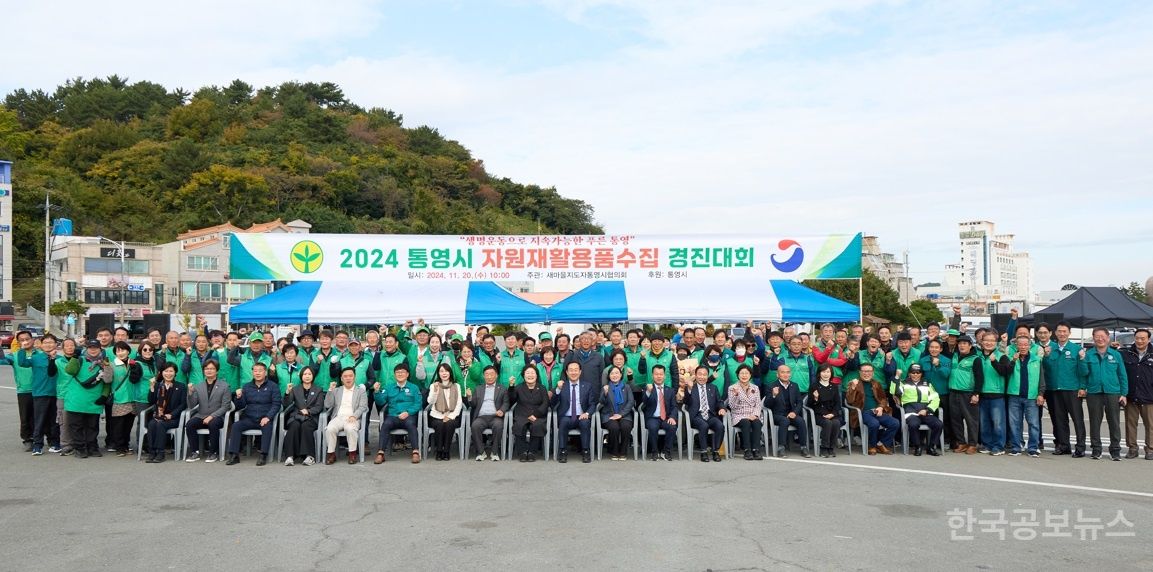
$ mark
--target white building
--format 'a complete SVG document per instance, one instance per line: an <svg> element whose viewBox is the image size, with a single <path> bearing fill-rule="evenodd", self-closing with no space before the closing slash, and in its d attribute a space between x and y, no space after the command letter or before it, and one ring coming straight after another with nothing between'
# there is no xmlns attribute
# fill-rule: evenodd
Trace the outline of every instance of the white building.
<svg viewBox="0 0 1153 572"><path fill-rule="evenodd" d="M906 276L905 264L897 259L895 255L882 251L876 236L863 236L862 241L862 268L870 271L876 275L897 291L901 304L907 305L912 301L914 290L911 279Z"/></svg>
<svg viewBox="0 0 1153 572"><path fill-rule="evenodd" d="M1014 234L997 234L994 223L987 221L969 221L959 223L960 255L960 265L947 265L944 289L951 291L965 292L967 298L986 301L1011 300L1033 301L1035 297L1033 290L1031 261L1028 253L1013 251Z"/></svg>

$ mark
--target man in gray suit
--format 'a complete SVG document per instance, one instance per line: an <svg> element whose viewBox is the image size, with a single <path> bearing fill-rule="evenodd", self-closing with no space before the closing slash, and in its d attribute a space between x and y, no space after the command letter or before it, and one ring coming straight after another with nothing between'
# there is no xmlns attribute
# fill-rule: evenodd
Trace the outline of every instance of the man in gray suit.
<svg viewBox="0 0 1153 572"><path fill-rule="evenodd" d="M368 410L367 395L364 386L356 384L356 370L351 367L345 367L340 374L341 384L325 396L325 407L330 417L325 429L327 455L325 465L335 464L338 433L345 430L348 449L348 463L355 464L358 460L358 444L361 418Z"/></svg>
<svg viewBox="0 0 1153 572"><path fill-rule="evenodd" d="M489 457L494 461L500 461L505 413L509 410L508 389L496 383L498 375L495 367L491 365L485 368L483 373L485 384L472 390L470 406L473 416L471 424L472 440L478 452L477 461L482 461ZM492 449L485 449L483 431L490 428L492 432Z"/></svg>
<svg viewBox="0 0 1153 572"><path fill-rule="evenodd" d="M206 381L190 386L188 394L188 410L193 412L185 425L187 441L191 450L186 458L186 462L195 462L200 459L198 430L204 429L208 430L205 462L214 462L218 460L219 434L231 404L231 393L227 384L219 382L217 378L219 365L215 360L209 359L201 366Z"/></svg>

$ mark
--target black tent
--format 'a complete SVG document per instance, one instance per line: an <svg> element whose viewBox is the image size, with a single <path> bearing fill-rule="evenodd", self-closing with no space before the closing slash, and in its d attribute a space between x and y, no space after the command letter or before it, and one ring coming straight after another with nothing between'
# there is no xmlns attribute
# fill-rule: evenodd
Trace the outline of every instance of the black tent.
<svg viewBox="0 0 1153 572"><path fill-rule="evenodd" d="M1039 313L1046 314L1063 314L1063 319L1068 322L1075 328L1084 328L1105 327L1109 328L1132 327L1148 327L1153 325L1153 307L1137 301L1116 287L1081 287L1067 297ZM1035 315L1028 315L1021 318L1021 323L1033 323Z"/></svg>

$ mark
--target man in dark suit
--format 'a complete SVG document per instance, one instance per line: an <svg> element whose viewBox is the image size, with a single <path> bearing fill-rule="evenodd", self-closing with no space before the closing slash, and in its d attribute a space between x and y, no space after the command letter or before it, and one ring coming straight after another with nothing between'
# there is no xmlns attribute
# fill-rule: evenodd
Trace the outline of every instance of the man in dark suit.
<svg viewBox="0 0 1153 572"><path fill-rule="evenodd" d="M694 373L694 384L687 389L678 390L678 401L685 404L691 426L698 431L698 445L701 451L701 462L713 461L719 462L723 459L718 452L723 442L725 431L723 418L727 413L714 384L708 382L709 370L704 366L698 366ZM713 432L711 440L708 435L709 429Z"/></svg>
<svg viewBox="0 0 1153 572"><path fill-rule="evenodd" d="M471 430L473 444L478 452L476 460L482 461L489 457L494 461L501 461L501 449L505 416L509 408L509 394L505 387L496 383L498 376L496 366L489 365L484 368L483 375L485 384L471 390L470 407L472 413ZM483 432L487 429L492 430L492 442L491 449L486 449L483 444L484 436Z"/></svg>
<svg viewBox="0 0 1153 572"><path fill-rule="evenodd" d="M650 461L662 459L672 462L671 451L671 445L674 441L677 429L677 407L675 401L677 392L664 384L667 373L663 365L654 365L650 371L652 383L646 386L642 403L642 415L648 435L648 449ZM658 447L659 433L663 428L665 435L662 446Z"/></svg>
<svg viewBox="0 0 1153 572"><path fill-rule="evenodd" d="M579 429L582 452L582 462L591 463L591 450L590 445L591 437L592 417L597 405L598 389L595 384L582 380L582 371L580 363L574 361L566 364L565 378L558 381L551 402L556 411L558 422L558 445L557 460L562 463L567 463L567 448L568 432L575 428Z"/></svg>
<svg viewBox="0 0 1153 572"><path fill-rule="evenodd" d="M770 409L777 431L777 449L775 453L777 457L784 457L787 446L788 430L790 426L795 427L798 438L802 446L801 452L803 457L807 458L811 456L809 452L803 401L800 391L799 386L791 382L791 370L788 365L781 364L777 370L777 381L770 385L765 400L766 407Z"/></svg>

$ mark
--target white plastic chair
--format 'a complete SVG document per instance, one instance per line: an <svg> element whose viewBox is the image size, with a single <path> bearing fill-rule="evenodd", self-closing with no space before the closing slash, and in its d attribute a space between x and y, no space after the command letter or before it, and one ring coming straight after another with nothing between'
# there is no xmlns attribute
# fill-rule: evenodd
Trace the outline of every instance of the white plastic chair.
<svg viewBox="0 0 1153 572"><path fill-rule="evenodd" d="M694 454L695 441L699 432L695 427L691 426L687 409L682 405L679 424L685 432L687 444L687 458L692 461ZM725 431L724 438L727 438L728 421L724 421ZM729 458L730 449L726 448L725 453L725 457ZM725 415L721 419L723 420L729 416ZM723 448L728 443L722 443ZM712 433L711 428L708 432Z"/></svg>
<svg viewBox="0 0 1153 572"><path fill-rule="evenodd" d="M771 439L772 444L772 448L769 452L771 456L775 456L776 452L781 445L778 442L777 428L775 419L770 409L764 407L763 414L766 422L765 425L768 429L768 433ZM810 452L819 449L819 435L816 435L810 430L807 443L802 443L802 447L810 447ZM806 406L801 414L805 417L801 420L811 427L815 422L810 416L811 410ZM790 435L796 432L796 428L790 424L788 431ZM788 442L782 445L787 453L789 446L792 439L788 439ZM813 436L817 438L814 444ZM812 446L816 444L816 448Z"/></svg>
<svg viewBox="0 0 1153 572"><path fill-rule="evenodd" d="M851 432L851 428L849 424L849 412L847 407L842 407L842 413L841 424L838 430L838 436L842 436L846 445L847 454L851 455L852 451ZM812 433L815 450L819 451L820 447L820 427L817 422L817 416L814 410L806 404L805 409L810 421L810 430Z"/></svg>
<svg viewBox="0 0 1153 572"><path fill-rule="evenodd" d="M225 428L231 431L231 425L239 420L244 408L238 409L233 408L226 417ZM279 414L274 416L270 421L273 425L272 433L274 442L270 444L269 448L275 450L277 444L275 441L278 434L279 421L281 416ZM242 433L242 437L249 437L258 438L262 436L262 432L260 428L246 430ZM251 456L251 453L254 439L249 439L246 444L247 448L246 456ZM223 441L219 446L222 451L227 447ZM265 454L270 454L272 451L266 451Z"/></svg>
<svg viewBox="0 0 1153 572"><path fill-rule="evenodd" d="M728 457L734 457L736 449L736 438L739 433L736 429L736 424L732 422L733 416L730 412L724 416ZM760 411L760 420L762 423L761 434L762 438L761 449L768 453L767 448L770 443L770 429L771 423L766 420L766 413L767 409L762 407Z"/></svg>
<svg viewBox="0 0 1153 572"><path fill-rule="evenodd" d="M359 429L357 438L359 462L363 463L365 458L365 452L367 429L368 422L367 417L368 413L367 411L360 416L359 423ZM329 411L324 411L321 416L318 428L321 434L321 446L318 450L318 455L322 451L327 453L327 436L324 430L328 424L329 418ZM346 431L342 430L337 433L337 449L342 437L347 437Z"/></svg>
<svg viewBox="0 0 1153 572"><path fill-rule="evenodd" d="M326 413L322 412L317 418L318 424L317 428L314 432L314 451L317 456L321 455L324 451L323 446L323 441L324 429L326 425ZM276 459L278 463L284 461L283 448L286 432L285 428L287 416L292 411L283 411L280 415L281 419L280 422L276 447Z"/></svg>
<svg viewBox="0 0 1153 572"><path fill-rule="evenodd" d="M901 419L901 429L903 454L908 454L909 443L908 428L907 421L909 417L917 415L914 413L905 412ZM943 407L939 407L936 413L943 426L947 422L945 416L945 412ZM942 429L939 441L940 449L943 453L945 450L945 431ZM919 429L931 436L931 429L927 426L922 424Z"/></svg>
<svg viewBox="0 0 1153 572"><path fill-rule="evenodd" d="M454 432L457 442L458 453L461 460L465 460L467 452L469 430L467 425L464 421L469 418L468 407L462 407L461 411L458 418L460 422ZM418 423L418 427L420 430L420 444L419 448L422 458L426 458L429 444L429 437L437 431L429 425L429 416L433 405L428 405L421 413L421 418Z"/></svg>
<svg viewBox="0 0 1153 572"><path fill-rule="evenodd" d="M597 460L601 460L603 451L604 442L607 437L608 432L599 421L600 417L600 409L604 406L598 404L596 416L598 420L596 431L593 435L595 437L594 448L595 456ZM640 451L638 448L638 442L640 434L643 429L643 424L639 424L640 414L634 410L632 417L632 428L630 434L633 445L634 460L638 460Z"/></svg>
<svg viewBox="0 0 1153 572"><path fill-rule="evenodd" d="M217 456L219 461L225 460L226 446L226 437L230 424L232 414L235 408L234 404L230 403L228 410L224 416L224 423L218 431L218 437ZM189 446L187 438L182 438L182 445L179 460L183 460L187 458ZM196 431L198 438L209 435L210 429L203 428ZM185 420L185 424L199 408L199 404L188 411L189 415ZM198 442L198 451L202 450Z"/></svg>
<svg viewBox="0 0 1153 572"><path fill-rule="evenodd" d="M554 410L550 410L550 415L551 419L549 427L549 431L553 440L552 447L555 456L559 459L560 439L567 439L572 436L579 437L580 433L579 427L575 427L569 430L567 435L563 436L559 434L559 417ZM599 434L600 426L598 414L590 414L590 438L595 438ZM589 444L596 450L596 442ZM546 444L546 459L548 458L548 447ZM596 451L590 451L591 455Z"/></svg>

